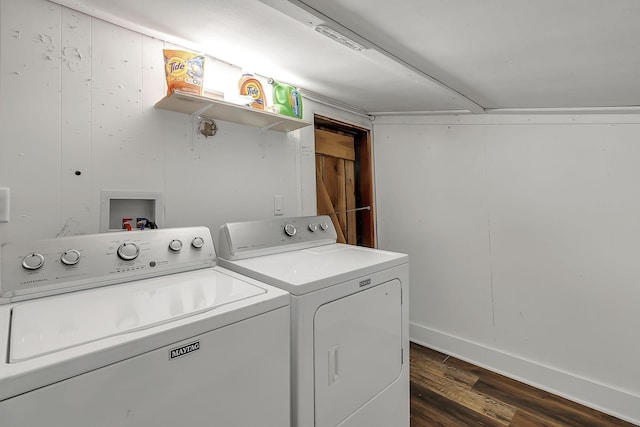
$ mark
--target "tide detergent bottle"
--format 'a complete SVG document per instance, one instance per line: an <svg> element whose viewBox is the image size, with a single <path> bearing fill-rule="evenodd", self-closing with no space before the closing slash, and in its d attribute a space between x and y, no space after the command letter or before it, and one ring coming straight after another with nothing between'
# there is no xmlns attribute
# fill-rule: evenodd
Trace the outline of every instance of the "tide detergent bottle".
<svg viewBox="0 0 640 427"><path fill-rule="evenodd" d="M273 103L274 108L277 113L301 119L302 117L302 98L300 92L295 88L289 85L275 81L274 79L270 78L267 82L272 85Z"/></svg>
<svg viewBox="0 0 640 427"><path fill-rule="evenodd" d="M250 105L253 108L263 110L265 109L265 99L264 92L263 88L261 84L252 74L248 73L243 73L238 83L239 91L239 95L247 95L252 96L253 100Z"/></svg>

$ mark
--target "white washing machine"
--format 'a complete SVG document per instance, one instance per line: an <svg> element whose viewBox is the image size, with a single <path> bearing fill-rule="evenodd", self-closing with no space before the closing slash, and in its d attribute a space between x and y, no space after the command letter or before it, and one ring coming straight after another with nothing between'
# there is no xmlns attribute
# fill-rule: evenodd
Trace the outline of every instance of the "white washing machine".
<svg viewBox="0 0 640 427"><path fill-rule="evenodd" d="M292 364L292 425L299 427L349 426L354 427L409 427L408 298L409 275L408 255L336 243L336 232L328 215L225 224L219 231L219 264L242 274L291 292Z"/></svg>
<svg viewBox="0 0 640 427"><path fill-rule="evenodd" d="M0 426L7 427L63 426L68 427L161 426L288 426L290 422L290 298L289 293L217 266L210 230L204 227L109 233L3 244L1 254L0 305Z"/></svg>

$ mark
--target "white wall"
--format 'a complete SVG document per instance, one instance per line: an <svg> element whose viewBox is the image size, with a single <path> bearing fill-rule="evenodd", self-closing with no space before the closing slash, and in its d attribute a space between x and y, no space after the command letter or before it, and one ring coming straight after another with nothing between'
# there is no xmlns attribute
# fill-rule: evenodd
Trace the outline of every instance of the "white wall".
<svg viewBox="0 0 640 427"><path fill-rule="evenodd" d="M640 287L640 116L581 116L493 116L405 117L377 118L374 124L379 247L410 253L411 277L410 313L412 339L639 423L640 419L640 342L638 338Z"/></svg>
<svg viewBox="0 0 640 427"><path fill-rule="evenodd" d="M636 185L640 180L640 116L530 116L496 117L377 118L374 131L379 247L411 254L411 338L629 419L640 422L640 372L635 368L640 352L635 332L640 316L635 309L640 298L640 195ZM99 231L100 190L161 191L165 201L165 226L207 225L214 231L224 222L273 216L273 194L285 195L285 215L315 214L313 127L285 134L222 122L215 138L192 137L189 117L152 107L165 93L162 53L165 43L42 0L0 0L0 187L11 187L11 222L0 225L0 241L56 236L60 233L91 233ZM305 118L311 120L314 112L367 127L367 120L305 99ZM241 69L209 59L207 73L232 78Z"/></svg>
<svg viewBox="0 0 640 427"><path fill-rule="evenodd" d="M166 94L162 49L171 45L43 0L0 0L0 186L11 189L11 221L0 225L0 241L52 237L62 232L83 234L99 232L100 190L129 190L163 192L165 204L165 226L207 225L217 235L217 228L225 222L273 217L273 194L284 195L284 215L293 216L301 213L300 131L287 134L269 131L263 134L256 128L218 121L219 133L214 137L191 136L191 123L187 115L156 109L153 105ZM206 65L207 75L219 80L206 85L216 88L234 87L241 72L240 68L208 58Z"/></svg>

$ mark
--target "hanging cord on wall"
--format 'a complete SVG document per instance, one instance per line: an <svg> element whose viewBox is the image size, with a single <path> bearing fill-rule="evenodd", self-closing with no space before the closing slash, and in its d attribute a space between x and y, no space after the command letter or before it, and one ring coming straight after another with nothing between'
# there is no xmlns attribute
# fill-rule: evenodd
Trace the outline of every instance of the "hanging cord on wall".
<svg viewBox="0 0 640 427"><path fill-rule="evenodd" d="M347 213L364 210L371 210L371 208L370 206L366 206L364 207L356 208L342 211L338 212L331 212L326 215L335 215Z"/></svg>

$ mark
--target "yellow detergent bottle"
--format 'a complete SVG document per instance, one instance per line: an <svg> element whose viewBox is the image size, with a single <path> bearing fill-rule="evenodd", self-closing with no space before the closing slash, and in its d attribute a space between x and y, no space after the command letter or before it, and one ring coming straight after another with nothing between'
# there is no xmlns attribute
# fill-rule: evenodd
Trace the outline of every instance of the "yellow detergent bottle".
<svg viewBox="0 0 640 427"><path fill-rule="evenodd" d="M252 96L253 100L250 106L256 109L264 110L266 105L265 100L264 92L263 88L261 84L252 74L248 73L244 73L238 82L239 90L239 95L247 95Z"/></svg>
<svg viewBox="0 0 640 427"><path fill-rule="evenodd" d="M274 79L270 78L267 82L272 85L273 101L273 107L277 113L301 119L302 117L302 98L300 92L295 88L289 85L275 81Z"/></svg>

